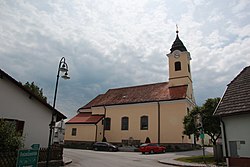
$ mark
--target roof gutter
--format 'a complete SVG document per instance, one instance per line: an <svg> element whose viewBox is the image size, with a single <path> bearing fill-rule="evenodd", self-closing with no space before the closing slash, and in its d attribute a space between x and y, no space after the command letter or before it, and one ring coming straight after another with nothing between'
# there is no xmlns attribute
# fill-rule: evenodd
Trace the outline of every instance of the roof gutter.
<svg viewBox="0 0 250 167"><path fill-rule="evenodd" d="M196 101L191 100L187 95L185 99L192 105L195 106L197 106L195 102Z"/></svg>
<svg viewBox="0 0 250 167"><path fill-rule="evenodd" d="M117 106L124 105L139 104L151 103L160 102L170 102L178 100L184 100L188 98L186 96L184 97L173 99L163 100L159 100L145 101L131 102L116 104L112 104L98 105L94 105L91 107L100 107L104 106L102 107L111 106ZM79 108L82 109L90 109L88 108ZM190 99L189 101L191 102Z"/></svg>
<svg viewBox="0 0 250 167"><path fill-rule="evenodd" d="M105 125L106 111L106 106L104 104L103 108L104 106L104 115L103 128L103 140L105 136Z"/></svg>
<svg viewBox="0 0 250 167"><path fill-rule="evenodd" d="M158 103L158 144L160 144L160 103L158 100L157 105Z"/></svg>

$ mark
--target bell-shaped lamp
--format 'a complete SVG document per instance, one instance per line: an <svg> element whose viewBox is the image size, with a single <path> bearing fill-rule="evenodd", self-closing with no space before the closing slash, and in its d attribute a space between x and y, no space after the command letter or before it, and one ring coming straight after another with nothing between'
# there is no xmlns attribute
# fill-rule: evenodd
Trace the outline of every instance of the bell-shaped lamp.
<svg viewBox="0 0 250 167"><path fill-rule="evenodd" d="M67 70L63 76L61 76L62 78L68 80L66 79L70 79L69 74L68 76Z"/></svg>
<svg viewBox="0 0 250 167"><path fill-rule="evenodd" d="M60 71L63 72L67 72L68 71L67 66L64 62L60 68Z"/></svg>

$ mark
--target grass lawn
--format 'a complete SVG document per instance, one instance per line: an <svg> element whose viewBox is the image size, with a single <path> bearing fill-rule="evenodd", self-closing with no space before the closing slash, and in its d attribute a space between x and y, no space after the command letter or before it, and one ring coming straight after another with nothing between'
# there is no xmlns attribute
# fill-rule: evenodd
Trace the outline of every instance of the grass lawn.
<svg viewBox="0 0 250 167"><path fill-rule="evenodd" d="M205 155L204 159L203 160L203 156L197 156L187 157L183 157L175 159L175 160L184 162L193 163L203 163L205 158L206 163L210 164L214 164L216 163L212 154L210 155Z"/></svg>

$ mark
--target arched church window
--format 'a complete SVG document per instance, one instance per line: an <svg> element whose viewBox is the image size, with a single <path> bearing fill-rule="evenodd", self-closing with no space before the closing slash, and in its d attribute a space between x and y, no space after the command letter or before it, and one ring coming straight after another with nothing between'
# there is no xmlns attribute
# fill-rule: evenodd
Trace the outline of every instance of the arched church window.
<svg viewBox="0 0 250 167"><path fill-rule="evenodd" d="M111 128L111 118L108 117L104 119L104 130L110 130Z"/></svg>
<svg viewBox="0 0 250 167"><path fill-rule="evenodd" d="M188 71L190 74L190 65L188 63Z"/></svg>
<svg viewBox="0 0 250 167"><path fill-rule="evenodd" d="M177 61L176 63L175 61L175 71L180 71L181 69L181 62Z"/></svg>
<svg viewBox="0 0 250 167"><path fill-rule="evenodd" d="M77 134L77 128L72 128L71 134L72 136L76 136Z"/></svg>
<svg viewBox="0 0 250 167"><path fill-rule="evenodd" d="M121 126L121 130L128 130L129 118L127 117L122 117L121 122L122 123Z"/></svg>
<svg viewBox="0 0 250 167"><path fill-rule="evenodd" d="M140 129L143 130L148 130L148 116L142 116L141 119L141 125Z"/></svg>

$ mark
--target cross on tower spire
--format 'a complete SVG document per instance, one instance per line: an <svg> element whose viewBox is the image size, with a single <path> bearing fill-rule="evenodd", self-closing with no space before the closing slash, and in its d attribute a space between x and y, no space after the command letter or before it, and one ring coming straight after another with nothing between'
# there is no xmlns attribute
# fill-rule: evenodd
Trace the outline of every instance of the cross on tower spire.
<svg viewBox="0 0 250 167"><path fill-rule="evenodd" d="M178 25L176 23L176 31L177 35L179 31L178 29Z"/></svg>
<svg viewBox="0 0 250 167"><path fill-rule="evenodd" d="M176 23L176 38L173 44L171 50L170 48L171 53L175 50L183 51L187 51L186 47L184 45L180 39L178 35L179 31L178 29L178 25Z"/></svg>

